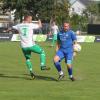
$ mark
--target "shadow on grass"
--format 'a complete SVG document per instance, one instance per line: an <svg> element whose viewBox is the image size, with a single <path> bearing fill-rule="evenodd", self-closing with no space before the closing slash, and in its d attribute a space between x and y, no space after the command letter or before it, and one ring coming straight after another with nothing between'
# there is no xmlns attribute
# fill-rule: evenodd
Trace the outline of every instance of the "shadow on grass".
<svg viewBox="0 0 100 100"><path fill-rule="evenodd" d="M0 74L0 78L5 78L18 79L23 79L30 80L32 79L27 77L21 76L16 76L12 75L14 76L10 75Z"/></svg>
<svg viewBox="0 0 100 100"><path fill-rule="evenodd" d="M54 78L49 76L45 76L39 75L35 75L35 80L41 80L52 81L56 81L58 80ZM28 74L23 74L29 76L31 75Z"/></svg>
<svg viewBox="0 0 100 100"><path fill-rule="evenodd" d="M36 79L38 80L42 80L51 81L56 81L58 80L52 77L48 76L46 76L36 75Z"/></svg>
<svg viewBox="0 0 100 100"><path fill-rule="evenodd" d="M12 75L14 76L10 75L0 74L0 78L8 78L15 79L13 78L18 79L19 79L32 80L30 75L28 74L24 74L24 76L20 75L22 76L16 76ZM46 76L36 75L35 78L35 80L41 80L52 81L56 81L58 80L52 77ZM28 76L28 77L27 78L27 76Z"/></svg>

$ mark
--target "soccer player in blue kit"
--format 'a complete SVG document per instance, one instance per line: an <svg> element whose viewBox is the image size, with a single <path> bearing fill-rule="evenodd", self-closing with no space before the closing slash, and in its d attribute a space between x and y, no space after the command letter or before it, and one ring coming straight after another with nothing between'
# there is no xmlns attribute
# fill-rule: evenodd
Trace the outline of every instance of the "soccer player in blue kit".
<svg viewBox="0 0 100 100"><path fill-rule="evenodd" d="M70 24L66 22L64 22L63 27L63 28L57 35L57 40L56 51L56 55L54 57L54 64L59 74L59 76L58 80L61 80L64 76L64 74L61 68L61 64L60 63L62 60L63 59L65 58L65 62L67 66L69 76L70 80L75 81L75 77L74 79L72 72L72 67L73 53L73 45L76 44L77 44L76 36L74 32L70 29Z"/></svg>

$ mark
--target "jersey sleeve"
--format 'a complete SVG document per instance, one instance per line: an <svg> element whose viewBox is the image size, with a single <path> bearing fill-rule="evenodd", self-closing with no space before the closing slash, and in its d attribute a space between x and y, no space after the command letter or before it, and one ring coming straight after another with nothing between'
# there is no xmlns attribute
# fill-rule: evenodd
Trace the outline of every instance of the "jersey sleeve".
<svg viewBox="0 0 100 100"><path fill-rule="evenodd" d="M13 29L18 30L18 25L14 25L16 26L12 26Z"/></svg>
<svg viewBox="0 0 100 100"><path fill-rule="evenodd" d="M32 29L38 29L39 27L39 25L38 24L34 24L32 23L31 25Z"/></svg>
<svg viewBox="0 0 100 100"><path fill-rule="evenodd" d="M75 32L71 31L71 36L73 41L77 40Z"/></svg>
<svg viewBox="0 0 100 100"><path fill-rule="evenodd" d="M59 32L59 29L57 25L57 32Z"/></svg>

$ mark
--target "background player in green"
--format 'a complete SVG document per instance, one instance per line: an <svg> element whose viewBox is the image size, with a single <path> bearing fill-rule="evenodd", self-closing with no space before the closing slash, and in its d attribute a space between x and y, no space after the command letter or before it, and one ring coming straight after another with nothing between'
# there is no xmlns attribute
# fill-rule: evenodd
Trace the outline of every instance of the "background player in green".
<svg viewBox="0 0 100 100"><path fill-rule="evenodd" d="M42 21L38 20L38 24L33 24L32 21L32 16L28 15L30 16L26 16L25 15L24 20L21 24L18 24L12 27L14 29L18 31L20 36L21 43L21 47L23 52L26 59L26 64L28 69L29 69L31 77L32 77L34 80L35 76L32 69L32 64L30 60L31 55L31 51L32 52L39 54L40 54L40 64L41 70L48 70L51 68L47 67L46 68L45 62L46 64L45 54L44 50L38 45L34 43L36 42L33 40L33 30L36 29L43 27L42 26L41 22Z"/></svg>
<svg viewBox="0 0 100 100"><path fill-rule="evenodd" d="M53 35L52 39L52 43L51 46L54 46L56 41L57 41L57 36L58 30L59 32L58 26L57 26L55 21L52 21L50 26L51 30L51 34Z"/></svg>

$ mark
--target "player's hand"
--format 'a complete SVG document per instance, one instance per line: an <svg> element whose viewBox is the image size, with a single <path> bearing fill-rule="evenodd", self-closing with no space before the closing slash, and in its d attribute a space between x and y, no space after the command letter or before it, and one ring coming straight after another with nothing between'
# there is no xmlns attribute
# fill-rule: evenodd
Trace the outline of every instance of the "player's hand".
<svg viewBox="0 0 100 100"><path fill-rule="evenodd" d="M11 31L11 28L7 28L9 29L3 30L3 32L7 32Z"/></svg>
<svg viewBox="0 0 100 100"><path fill-rule="evenodd" d="M42 28L42 24L40 19L39 18L38 23L40 28Z"/></svg>
<svg viewBox="0 0 100 100"><path fill-rule="evenodd" d="M6 31L8 30L3 30L4 33L8 32Z"/></svg>

